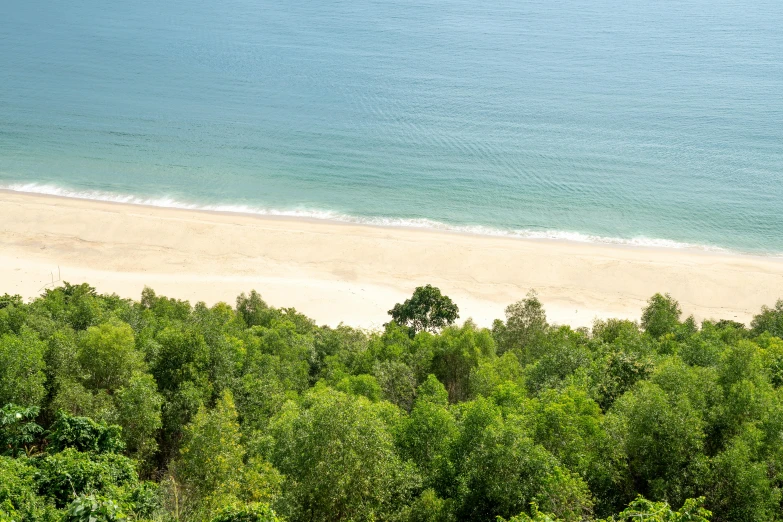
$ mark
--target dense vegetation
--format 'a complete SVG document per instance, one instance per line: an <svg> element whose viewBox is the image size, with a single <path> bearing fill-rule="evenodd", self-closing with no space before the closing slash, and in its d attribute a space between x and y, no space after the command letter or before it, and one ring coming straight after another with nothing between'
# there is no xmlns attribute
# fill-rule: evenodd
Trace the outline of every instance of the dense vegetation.
<svg viewBox="0 0 783 522"><path fill-rule="evenodd" d="M138 302L98 294L88 285L64 285L27 304L17 296L0 296L0 462L0 520L85 521L141 520L268 521L373 520L380 521L531 520L780 521L783 465L783 302L761 311L749 329L737 322L682 320L678 304L668 296L655 295L643 311L641 323L619 320L598 321L591 330L550 325L534 294L508 308L490 330L470 323L452 327L458 307L429 286L392 310L393 319L382 332L368 333L348 327L320 327L293 309L271 309L256 292L238 297L235 309L223 303L211 307L160 297L147 288Z"/></svg>

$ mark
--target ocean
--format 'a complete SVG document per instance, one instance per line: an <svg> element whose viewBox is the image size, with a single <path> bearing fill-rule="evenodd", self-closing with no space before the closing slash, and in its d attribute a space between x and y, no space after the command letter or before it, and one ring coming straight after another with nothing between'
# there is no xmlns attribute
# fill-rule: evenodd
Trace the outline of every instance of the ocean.
<svg viewBox="0 0 783 522"><path fill-rule="evenodd" d="M459 0L336 0L271 2L266 0L104 2L100 1L9 0L0 17L0 188L125 202L319 218L393 226L431 227L485 234L783 254L783 3L779 0L526 0L486 2Z"/></svg>

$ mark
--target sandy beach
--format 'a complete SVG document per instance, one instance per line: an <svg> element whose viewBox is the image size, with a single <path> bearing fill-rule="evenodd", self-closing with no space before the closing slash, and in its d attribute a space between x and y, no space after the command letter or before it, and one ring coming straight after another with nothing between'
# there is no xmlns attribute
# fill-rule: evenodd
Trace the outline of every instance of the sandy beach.
<svg viewBox="0 0 783 522"><path fill-rule="evenodd" d="M429 283L439 287L459 305L461 319L472 317L478 324L489 326L493 319L502 317L505 306L535 290L544 304L550 321L575 326L589 326L595 318L614 317L637 319L646 300L655 292L669 292L680 301L684 313L700 319L731 319L747 323L763 304L771 305L783 295L783 262L782 258L723 254L690 250L664 249L490 237L414 229L373 227L309 220L183 210L111 203L0 191L0 293L18 294L31 299L60 280L76 283L89 282L100 291L137 299L146 284L160 294L194 301L233 303L238 294L255 288L273 306L293 307L324 324L377 328L388 320L387 310L410 295L415 286Z"/></svg>

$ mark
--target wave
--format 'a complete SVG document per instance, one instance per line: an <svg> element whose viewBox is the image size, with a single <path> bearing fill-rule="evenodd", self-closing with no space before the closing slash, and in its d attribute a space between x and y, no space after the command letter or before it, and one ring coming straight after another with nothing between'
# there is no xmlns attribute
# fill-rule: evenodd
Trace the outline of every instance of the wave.
<svg viewBox="0 0 783 522"><path fill-rule="evenodd" d="M439 231L498 237L543 240L555 240L584 243L594 243L640 247L686 249L728 253L733 251L717 246L681 242L672 240L639 236L631 238L609 237L570 231L554 230L505 229L476 225L455 225L424 218L407 219L386 217L361 217L328 210L306 209L284 209L262 208L243 205L221 204L200 204L182 201L169 197L148 197L95 190L73 190L54 185L34 183L12 183L0 185L0 189L18 192L117 203L161 207L166 208L270 216L312 219L373 226L403 228L431 229Z"/></svg>

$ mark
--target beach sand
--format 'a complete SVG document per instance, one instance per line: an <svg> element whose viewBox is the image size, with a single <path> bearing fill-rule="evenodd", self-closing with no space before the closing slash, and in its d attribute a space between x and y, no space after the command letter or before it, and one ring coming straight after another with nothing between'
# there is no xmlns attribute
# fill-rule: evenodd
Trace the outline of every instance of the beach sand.
<svg viewBox="0 0 783 522"><path fill-rule="evenodd" d="M771 305L783 295L783 259L676 249L665 249L481 236L417 229L375 227L310 220L184 210L111 203L0 191L0 293L18 294L31 299L60 280L75 283L88 282L102 292L138 299L144 286L151 286L158 294L210 304L221 301L233 304L237 295L255 288L272 306L293 307L322 324L377 328L388 320L387 309L410 296L415 287L429 283L438 287L459 305L461 319L473 318L479 325L489 326L494 318L502 318L504 308L535 289L545 306L550 322L589 327L595 318L613 317L638 319L647 299L656 292L669 293L679 301L685 315L692 314L698 319L731 319L747 323L763 304Z"/></svg>

